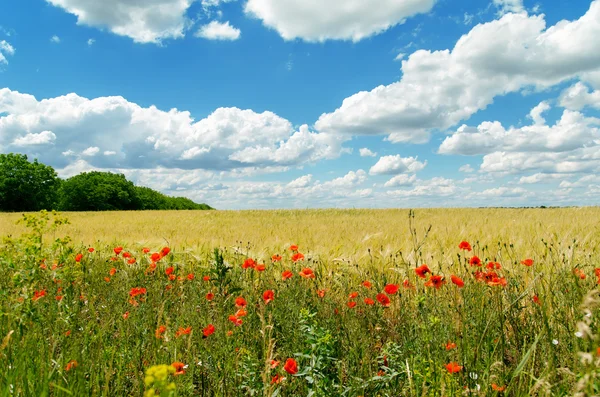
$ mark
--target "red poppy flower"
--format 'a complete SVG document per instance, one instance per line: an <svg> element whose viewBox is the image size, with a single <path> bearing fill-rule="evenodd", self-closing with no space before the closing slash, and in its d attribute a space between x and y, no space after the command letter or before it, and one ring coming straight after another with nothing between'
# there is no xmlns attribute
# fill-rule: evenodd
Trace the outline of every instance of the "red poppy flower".
<svg viewBox="0 0 600 397"><path fill-rule="evenodd" d="M228 319L231 322L236 326L241 326L243 322L243 320L239 318L234 315L230 315Z"/></svg>
<svg viewBox="0 0 600 397"><path fill-rule="evenodd" d="M191 334L192 328L191 326L186 328L181 327L176 331L175 336L177 338L183 335L187 335Z"/></svg>
<svg viewBox="0 0 600 397"><path fill-rule="evenodd" d="M393 284L389 284L384 287L384 291L389 295L393 295L397 293L399 288L399 285Z"/></svg>
<svg viewBox="0 0 600 397"><path fill-rule="evenodd" d="M472 249L470 243L469 243L466 241L462 241L459 245L459 249L469 251L473 250Z"/></svg>
<svg viewBox="0 0 600 397"><path fill-rule="evenodd" d="M210 281L210 276L206 275L204 277L203 275L203 280L206 281Z"/></svg>
<svg viewBox="0 0 600 397"><path fill-rule="evenodd" d="M354 301L349 301L348 303L347 301L347 306L350 308L354 308L356 306L356 302Z"/></svg>
<svg viewBox="0 0 600 397"><path fill-rule="evenodd" d="M175 372L174 375L176 376L185 374L185 369L184 371L185 364L181 362L174 362L170 365L174 368L175 368Z"/></svg>
<svg viewBox="0 0 600 397"><path fill-rule="evenodd" d="M522 264L526 266L532 266L534 263L533 259L525 259L521 261L521 265Z"/></svg>
<svg viewBox="0 0 600 397"><path fill-rule="evenodd" d="M292 244L289 248L289 250L293 251L297 251L298 249L298 245L293 244L293 246Z"/></svg>
<svg viewBox="0 0 600 397"><path fill-rule="evenodd" d="M238 307L245 307L247 304L246 300L242 297L239 297L235 299L235 305Z"/></svg>
<svg viewBox="0 0 600 397"><path fill-rule="evenodd" d="M482 263L479 257L475 256L474 256L470 258L469 263L472 266L481 266Z"/></svg>
<svg viewBox="0 0 600 397"><path fill-rule="evenodd" d="M275 369L280 363L280 361L275 360L271 360L270 364L270 368L273 369Z"/></svg>
<svg viewBox="0 0 600 397"><path fill-rule="evenodd" d="M273 262L278 262L282 260L282 258L280 255L276 254L273 254L271 258Z"/></svg>
<svg viewBox="0 0 600 397"><path fill-rule="evenodd" d="M66 364L65 369L67 371L69 371L77 367L78 363L76 362L78 361L72 360Z"/></svg>
<svg viewBox="0 0 600 397"><path fill-rule="evenodd" d="M349 294L349 299L354 299L358 296L358 292L351 292L353 293Z"/></svg>
<svg viewBox="0 0 600 397"><path fill-rule="evenodd" d="M271 384L277 384L281 383L281 381L285 379L285 378L278 374L277 374L272 377Z"/></svg>
<svg viewBox="0 0 600 397"><path fill-rule="evenodd" d="M153 262L158 262L161 258L160 254L158 253L153 253L150 258Z"/></svg>
<svg viewBox="0 0 600 397"><path fill-rule="evenodd" d="M274 291L272 290L268 290L263 293L263 300L265 304L265 305L274 300Z"/></svg>
<svg viewBox="0 0 600 397"><path fill-rule="evenodd" d="M92 247L89 247L88 250L89 253L92 253L96 250Z"/></svg>
<svg viewBox="0 0 600 397"><path fill-rule="evenodd" d="M256 263L254 259L250 258L247 258L242 265L242 267L243 269L254 268L256 267Z"/></svg>
<svg viewBox="0 0 600 397"><path fill-rule="evenodd" d="M408 289L415 289L414 285L412 285L408 279L407 279L403 281L403 288Z"/></svg>
<svg viewBox="0 0 600 397"><path fill-rule="evenodd" d="M464 282L462 279L455 275L452 275L451 278L452 283L456 285L460 288L463 288L464 286Z"/></svg>
<svg viewBox="0 0 600 397"><path fill-rule="evenodd" d="M166 326L162 325L158 327L155 332L155 336L157 339L161 339L163 338L163 334L166 332L167 328Z"/></svg>
<svg viewBox="0 0 600 397"><path fill-rule="evenodd" d="M372 283L370 281L366 280L362 282L362 286L369 289L372 287Z"/></svg>
<svg viewBox="0 0 600 397"><path fill-rule="evenodd" d="M375 301L372 299L367 297L367 298L364 299L364 303L368 305L374 305Z"/></svg>
<svg viewBox="0 0 600 397"><path fill-rule="evenodd" d="M573 270L573 274L574 274L582 280L584 280L586 279L586 275L582 270L578 268L574 268Z"/></svg>
<svg viewBox="0 0 600 397"><path fill-rule="evenodd" d="M445 365L445 366L448 372L452 374L455 373L457 373L461 371L463 367L459 365L455 362L451 362Z"/></svg>
<svg viewBox="0 0 600 397"><path fill-rule="evenodd" d="M285 280L290 279L293 275L292 271L288 270L287 270L282 273L282 280Z"/></svg>
<svg viewBox="0 0 600 397"><path fill-rule="evenodd" d="M424 284L425 286L430 287L435 287L433 288L439 289L442 285L446 283L443 276L439 275L431 275L429 281Z"/></svg>
<svg viewBox="0 0 600 397"><path fill-rule="evenodd" d="M301 277L306 278L314 279L315 277L315 275L312 269L308 268L304 268L299 274Z"/></svg>
<svg viewBox="0 0 600 397"><path fill-rule="evenodd" d="M168 277L170 281L173 281L177 278L175 274L170 274Z"/></svg>
<svg viewBox="0 0 600 397"><path fill-rule="evenodd" d="M142 252L146 254L150 252L150 249L145 247L142 249Z"/></svg>
<svg viewBox="0 0 600 397"><path fill-rule="evenodd" d="M416 268L415 271L418 277L422 278L426 278L426 274L431 272L427 265L425 264L424 264L419 267Z"/></svg>
<svg viewBox="0 0 600 397"><path fill-rule="evenodd" d="M192 279L193 281L195 277L194 274L191 273L187 275L187 279L191 281Z"/></svg>
<svg viewBox="0 0 600 397"><path fill-rule="evenodd" d="M128 318L130 314L130 312L125 312L122 316L124 320L128 319Z"/></svg>
<svg viewBox="0 0 600 397"><path fill-rule="evenodd" d="M594 274L598 277L600 277L600 268L595 268L594 270Z"/></svg>
<svg viewBox="0 0 600 397"><path fill-rule="evenodd" d="M209 301L212 301L214 298L214 294L212 292L208 292L206 295L206 299Z"/></svg>
<svg viewBox="0 0 600 397"><path fill-rule="evenodd" d="M208 326L203 329L203 338L206 338L213 334L215 331L215 329L214 325L210 324Z"/></svg>
<svg viewBox="0 0 600 397"><path fill-rule="evenodd" d="M496 262L488 262L486 268L492 270L497 270L501 269L501 267L500 263Z"/></svg>
<svg viewBox="0 0 600 397"><path fill-rule="evenodd" d="M507 284L507 280L504 278L496 277L494 277L486 283L490 286L506 286Z"/></svg>
<svg viewBox="0 0 600 397"><path fill-rule="evenodd" d="M447 351L455 349L457 347L456 343L450 342L448 342L445 346L445 348Z"/></svg>
<svg viewBox="0 0 600 397"><path fill-rule="evenodd" d="M104 281L108 283L112 280L108 277L104 277Z"/></svg>
<svg viewBox="0 0 600 397"><path fill-rule="evenodd" d="M55 296L55 300L57 301L61 301L63 298L63 296Z"/></svg>
<svg viewBox="0 0 600 397"><path fill-rule="evenodd" d="M127 252L123 253L123 258L130 258L132 257L131 253Z"/></svg>
<svg viewBox="0 0 600 397"><path fill-rule="evenodd" d="M171 251L169 247L165 247L161 249L160 253L161 257L163 257L167 256L170 252Z"/></svg>
<svg viewBox="0 0 600 397"><path fill-rule="evenodd" d="M391 302L389 298L386 294L382 293L379 293L376 297L377 301L382 305L385 307L389 307Z"/></svg>
<svg viewBox="0 0 600 397"><path fill-rule="evenodd" d="M297 262L303 260L304 260L304 255L301 253L298 252L294 254L291 259L292 259L293 262Z"/></svg>
<svg viewBox="0 0 600 397"><path fill-rule="evenodd" d="M325 294L326 294L326 290L324 289L320 290L317 290L317 294L320 298L324 298Z"/></svg>
<svg viewBox="0 0 600 397"><path fill-rule="evenodd" d="M292 358L288 358L285 363L283 369L288 373L292 375L296 374L298 371L297 362Z"/></svg>
<svg viewBox="0 0 600 397"><path fill-rule="evenodd" d="M80 253L76 255L75 260L75 261L79 263L83 257L83 254Z"/></svg>
<svg viewBox="0 0 600 397"><path fill-rule="evenodd" d="M135 258L132 258L128 259L127 263L131 265L135 264L136 263L136 259Z"/></svg>
<svg viewBox="0 0 600 397"><path fill-rule="evenodd" d="M506 389L506 385L502 386L500 386L494 383L492 383L492 389L499 392L503 392Z"/></svg>
<svg viewBox="0 0 600 397"><path fill-rule="evenodd" d="M123 247L119 246L117 248L116 246L113 250L116 255L118 255L123 251Z"/></svg>
<svg viewBox="0 0 600 397"><path fill-rule="evenodd" d="M265 264L258 264L255 268L256 271L261 272L265 271L266 269L266 268Z"/></svg>
<svg viewBox="0 0 600 397"><path fill-rule="evenodd" d="M240 308L235 314L235 316L239 318L244 317L248 314L248 313L245 308Z"/></svg>
<svg viewBox="0 0 600 397"><path fill-rule="evenodd" d="M173 274L175 269L174 268L172 265L171 267L169 267L165 270L165 274L167 275L171 275Z"/></svg>
<svg viewBox="0 0 600 397"><path fill-rule="evenodd" d="M146 294L147 292L146 288L135 287L130 289L129 295L132 297L136 297L137 296Z"/></svg>
<svg viewBox="0 0 600 397"><path fill-rule="evenodd" d="M536 295L535 294L532 298L533 302L539 305L540 305L540 301L538 296Z"/></svg>

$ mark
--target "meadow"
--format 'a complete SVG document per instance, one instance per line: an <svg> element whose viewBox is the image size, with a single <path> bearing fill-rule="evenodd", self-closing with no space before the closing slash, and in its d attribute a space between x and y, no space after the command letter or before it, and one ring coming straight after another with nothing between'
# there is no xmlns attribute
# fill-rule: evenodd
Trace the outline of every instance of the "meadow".
<svg viewBox="0 0 600 397"><path fill-rule="evenodd" d="M155 396L468 396L600 395L600 208L566 208L562 209L296 210L292 211L181 211L0 214L0 365L0 396Z"/></svg>

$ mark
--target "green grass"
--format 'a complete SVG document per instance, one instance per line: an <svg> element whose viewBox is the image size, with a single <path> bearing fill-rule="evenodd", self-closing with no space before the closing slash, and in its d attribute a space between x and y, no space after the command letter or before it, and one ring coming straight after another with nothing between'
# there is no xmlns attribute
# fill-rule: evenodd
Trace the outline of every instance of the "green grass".
<svg viewBox="0 0 600 397"><path fill-rule="evenodd" d="M595 268L600 268L598 208L534 210L423 210L408 218L408 211L309 211L85 213L68 215L72 224L52 226L51 217L28 215L25 224L13 226L17 215L0 216L0 227L13 237L5 239L0 249L0 338L6 336L0 344L0 395L30 396L141 395L153 386L144 384L145 372L152 366L180 362L188 366L180 376L170 374L156 391L168 395L167 384L174 382L178 396L315 396L592 395L600 393L600 364L598 335L600 299ZM434 274L445 276L446 283L436 290L416 275L415 268L426 263ZM240 326L228 319L239 310L234 301L241 296L248 302ZM389 308L375 299L390 284L400 285L399 292L389 295ZM496 280L506 279L506 285L492 285L487 262L500 262ZM151 255L167 245L172 249L152 270ZM282 368L287 358L295 358L299 372L292 376ZM241 267L248 257L266 265L265 271ZM293 262L289 245L297 242L305 260ZM316 278L307 280L298 274L305 268L313 269ZM466 285L460 289L450 281L451 274L461 277ZM468 264L474 254L483 260L482 268ZM133 287L146 288L146 293L131 298L130 293ZM458 249L462 239L471 242L472 252ZM265 305L263 292L274 290L274 300ZM203 329L212 323L215 333L203 338ZM128 251L137 261L130 265L122 254ZM459 372L448 373L447 364L458 364ZM282 271L291 270L294 277L282 281ZM176 336L179 329L191 327L191 333ZM161 338L155 336L159 326L167 327ZM476 277L475 271L488 273L488 280ZM125 249L118 257L113 250L118 244ZM44 290L47 294L35 301L34 293ZM533 258L533 266L522 265L521 260ZM270 261L274 253L283 256L280 262ZM276 375L286 378L278 383L271 383ZM365 304L366 297L375 300L374 306ZM366 279L372 283L371 289L361 285ZM281 363L271 369L271 359ZM174 281L167 275L173 267Z"/></svg>

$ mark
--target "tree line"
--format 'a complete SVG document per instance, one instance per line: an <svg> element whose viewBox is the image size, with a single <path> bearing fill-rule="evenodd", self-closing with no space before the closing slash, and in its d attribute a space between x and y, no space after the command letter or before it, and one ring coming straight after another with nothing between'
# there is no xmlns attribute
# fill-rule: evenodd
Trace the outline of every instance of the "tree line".
<svg viewBox="0 0 600 397"><path fill-rule="evenodd" d="M8 212L49 210L72 211L150 210L208 210L212 208L206 204L199 204L187 198L167 196L147 187L136 186L122 174L95 171L85 172L64 180L60 178L53 168L35 160L31 163L26 155L12 153L8 154L0 154L0 211Z"/></svg>

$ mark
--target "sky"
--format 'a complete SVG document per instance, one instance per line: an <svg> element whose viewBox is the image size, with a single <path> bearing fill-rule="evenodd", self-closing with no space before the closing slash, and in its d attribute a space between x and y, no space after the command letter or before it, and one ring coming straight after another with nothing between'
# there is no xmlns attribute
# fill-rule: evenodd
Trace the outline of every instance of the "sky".
<svg viewBox="0 0 600 397"><path fill-rule="evenodd" d="M63 179L90 170L121 172L137 184L209 204L219 209L534 206L600 205L600 0L172 0L8 0L0 3L0 153L22 153L54 167Z"/></svg>

